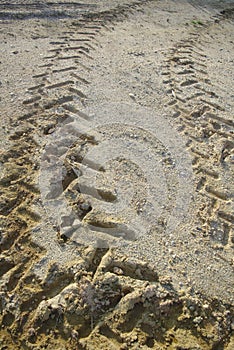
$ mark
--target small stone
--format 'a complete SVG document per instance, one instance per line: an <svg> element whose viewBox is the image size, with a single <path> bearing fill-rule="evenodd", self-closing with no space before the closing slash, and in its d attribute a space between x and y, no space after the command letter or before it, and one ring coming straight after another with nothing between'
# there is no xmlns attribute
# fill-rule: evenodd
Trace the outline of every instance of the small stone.
<svg viewBox="0 0 234 350"><path fill-rule="evenodd" d="M196 324L200 324L203 320L204 319L200 316L197 316L199 317L195 317L193 320L193 323Z"/></svg>
<svg viewBox="0 0 234 350"><path fill-rule="evenodd" d="M123 270L122 269L118 267L114 267L113 270L114 273L118 275L123 275Z"/></svg>
<svg viewBox="0 0 234 350"><path fill-rule="evenodd" d="M138 339L137 335L133 335L131 338L131 342L136 342Z"/></svg>
<svg viewBox="0 0 234 350"><path fill-rule="evenodd" d="M81 205L80 203L80 208L85 211L89 210L90 208L90 204L88 203L82 203Z"/></svg>
<svg viewBox="0 0 234 350"><path fill-rule="evenodd" d="M195 306L191 305L190 307L189 305L189 310L191 311L195 311Z"/></svg>

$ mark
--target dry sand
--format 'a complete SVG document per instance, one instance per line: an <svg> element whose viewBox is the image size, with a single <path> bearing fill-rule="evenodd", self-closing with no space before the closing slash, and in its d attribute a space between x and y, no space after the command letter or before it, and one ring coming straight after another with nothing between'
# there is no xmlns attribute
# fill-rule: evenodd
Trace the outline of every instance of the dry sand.
<svg viewBox="0 0 234 350"><path fill-rule="evenodd" d="M1 218L0 297L0 349L9 349L226 349L231 350L234 346L233 248L234 244L233 216L233 101L234 1L123 1L38 1L22 1L0 3L1 69L1 141L0 176L1 191L0 214Z"/></svg>

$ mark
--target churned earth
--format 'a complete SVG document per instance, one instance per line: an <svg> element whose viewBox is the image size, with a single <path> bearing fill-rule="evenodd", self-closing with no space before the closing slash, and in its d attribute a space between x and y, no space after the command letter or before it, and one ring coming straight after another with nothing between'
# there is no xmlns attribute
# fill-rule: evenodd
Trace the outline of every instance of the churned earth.
<svg viewBox="0 0 234 350"><path fill-rule="evenodd" d="M1 216L0 297L0 349L6 349L205 349L234 349L233 247L234 243L233 176L234 44L234 1L151 0L139 1L23 1L0 2L1 68L0 96L1 112L0 151Z"/></svg>

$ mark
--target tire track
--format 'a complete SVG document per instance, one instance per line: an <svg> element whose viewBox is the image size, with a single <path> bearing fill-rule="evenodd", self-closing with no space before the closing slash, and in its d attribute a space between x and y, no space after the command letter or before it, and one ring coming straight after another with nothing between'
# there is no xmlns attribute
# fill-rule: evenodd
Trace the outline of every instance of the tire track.
<svg viewBox="0 0 234 350"><path fill-rule="evenodd" d="M108 26L116 21L120 21L126 18L125 11L139 10L142 6L141 2L137 1L128 6L119 6L114 12L106 11L96 16L87 15L87 19L84 18L82 23L78 22L72 24L69 31L65 31L58 36L58 41L52 41L53 49L49 49L48 52L54 52L53 56L44 56L43 59L49 62L45 64L46 70L34 76L36 80L35 86L30 87L28 90L33 97L23 102L25 104L44 112L46 110L56 114L60 122L65 121L68 116L67 111L70 116L84 120L92 120L89 116L82 111L83 106L88 98L85 93L85 89L89 82L85 79L86 71L90 70L88 59L92 61L91 52L96 49L97 43L94 39L99 33L102 28L110 30ZM46 133L51 133L54 129L54 125L50 130L50 124L48 124ZM78 51L79 55L66 55L70 51ZM73 46L75 42L82 42L82 46ZM52 117L48 115L46 119L50 120ZM65 41L60 41L61 38ZM88 139L91 136L87 135ZM62 95L64 97L57 97ZM66 65L68 60L68 66Z"/></svg>
<svg viewBox="0 0 234 350"><path fill-rule="evenodd" d="M17 131L11 136L15 143L7 152L2 154L1 161L5 167L5 172L12 175L1 177L1 184L3 188L1 208L2 223L1 248L3 252L1 260L5 270L2 277L1 285L6 292L2 295L3 304L9 302L9 298L13 301L16 294L21 296L20 306L16 305L11 311L5 308L2 322L6 327L11 339L17 344L18 336L30 316L29 306L35 298L39 300L45 295L50 295L50 291L55 288L53 293L57 293L57 287L61 281L57 276L54 284L47 289L41 290L41 280L37 278L31 270L32 262L39 258L43 251L32 243L26 243L30 231L41 218L39 213L30 209L35 201L36 204L38 197L38 190L36 184L36 177L38 166L37 155L32 156L39 146L33 133L38 129L41 135L51 134L59 121L64 121L68 116L66 112L71 112L84 118L88 117L81 111L77 109L77 105L81 108L87 97L83 91L88 82L85 78L85 72L90 69L87 60L92 58L87 54L96 47L95 37L99 32L101 28L109 28L108 24L126 17L125 12L139 7L139 0L136 5L120 7L116 12L105 12L101 15L94 16L90 19L85 20L86 25L78 23L82 30L77 32L77 23L71 25L72 31L61 33L59 38L65 41L51 42L52 47L56 46L54 54L50 56L51 49L48 50L49 55L42 58L46 63L42 64L43 71L39 71L34 75L35 85L28 88L28 93L30 97L24 100L23 104L28 112L19 116L20 128L16 121ZM11 158L19 164L12 174ZM76 51L79 55L66 56L69 51ZM82 46L74 47L74 42L82 42ZM21 290L22 285L28 286L22 295ZM5 252L11 256L7 264ZM33 292L28 291L33 282ZM70 277L65 282L69 285ZM67 103L75 102L75 106ZM22 258L26 254L28 258Z"/></svg>
<svg viewBox="0 0 234 350"><path fill-rule="evenodd" d="M30 296L30 290L24 292L25 301L21 305L21 318L18 319L15 327L10 329L10 333L17 349L21 346L30 346L34 344L42 347L49 343L53 347L60 342L68 345L70 349L80 348L85 349L98 347L102 339L102 346L121 348L134 348L135 344L151 348L160 344L164 350L178 338L187 339L190 345L199 346L203 349L210 349L212 345L222 346L230 339L226 329L230 325L231 319L224 306L217 301L211 301L177 294L168 278L159 278L154 268L148 264L125 257L119 256L110 250L86 248L75 265L66 266L62 271L55 265L51 266L49 273L43 280L43 288ZM30 305L34 311L27 317L27 311ZM25 330L19 342L18 334L22 332L23 328ZM182 344L181 340L176 340L177 345ZM197 315L202 315L200 319L196 319ZM171 324L177 325L171 330ZM210 340L212 334L215 341ZM27 283L31 287L31 280ZM193 328L194 334L190 335ZM211 311L215 308L215 313ZM46 294L47 298L42 297Z"/></svg>
<svg viewBox="0 0 234 350"><path fill-rule="evenodd" d="M26 153L32 154L32 150L38 146L31 132L41 128L39 123L46 124L44 128L49 130L54 128L57 122L67 118L66 111L72 111L79 114L82 117L87 117L82 112L77 110L77 104L81 109L86 98L81 89L88 83L85 78L85 72L90 69L87 65L87 53L93 50L97 44L95 37L100 32L101 28L107 28L109 23L113 24L117 20L122 20L127 16L125 12L140 8L142 2L136 1L129 5L119 6L115 11L105 11L100 14L87 14L81 21L77 21L70 25L71 30L65 31L59 35L58 40L62 37L63 41L52 41L50 45L56 46L56 53L51 57L43 57L49 63L43 64L45 70L34 75L35 85L28 88L29 98L23 101L23 105L29 109L24 115L19 116L19 121L25 121L27 125L21 127L12 137L16 142L14 147L1 157L2 163L6 164L9 158L19 158L20 170L10 177L2 177L1 184L8 192L11 181L15 181L15 186L11 186L13 191L10 203L6 199L2 204L3 209L2 213L7 213L13 211L13 223L17 222L15 214L21 216L12 205L14 202L14 207L20 206L25 207L29 205L29 200L32 195L31 191L38 193L33 178L29 184L29 178L32 174L32 166L37 169L37 164L30 160ZM77 47L81 56L63 56L68 50L78 50L70 43L82 41L82 46ZM12 242L13 235L10 234L3 238L3 250L5 243L8 250L9 249L8 238ZM24 223L23 227L31 227L37 214L31 216L32 222L24 221L24 215L22 218ZM24 178L31 190L25 192L25 188L19 186ZM59 60L72 61L72 66L65 66L63 62L60 64ZM75 101L75 106L66 103ZM60 111L59 107L64 105L64 110ZM93 40L92 46L86 44ZM10 215L6 219L11 222ZM22 144L18 148L18 142ZM19 127L17 121L15 126ZM52 51L49 47L48 52ZM25 172L23 179L21 177ZM76 74L77 70L80 74ZM76 86L79 88L72 88Z"/></svg>
<svg viewBox="0 0 234 350"><path fill-rule="evenodd" d="M180 125L180 129L189 139L188 144L188 148L193 155L194 170L198 177L197 183L198 199L202 197L202 204L198 213L200 217L203 232L207 235L215 242L230 248L233 247L233 234L231 221L227 222L222 219L219 214L221 208L226 208L228 216L232 215L229 208L230 203L233 199L233 190L227 183L223 183L221 174L225 171L222 155L226 148L224 145L228 144L227 157L229 157L233 149L233 130L234 122L228 114L222 100L217 95L211 81L207 78L206 51L206 47L211 41L205 42L203 38L207 35L211 37L210 31L214 27L220 25L220 22L225 21L229 12L232 17L232 10L223 12L227 14L215 16L211 23L204 25L189 35L187 39L178 43L172 49L166 62L164 74L168 78L163 82L168 88L167 93L172 96L168 104L169 107L174 109L174 117ZM216 148L216 143L223 145L221 150Z"/></svg>

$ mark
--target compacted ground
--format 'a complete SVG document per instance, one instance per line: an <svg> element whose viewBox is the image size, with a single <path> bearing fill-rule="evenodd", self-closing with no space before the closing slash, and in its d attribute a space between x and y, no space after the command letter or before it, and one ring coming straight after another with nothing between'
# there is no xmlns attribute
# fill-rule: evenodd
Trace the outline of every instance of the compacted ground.
<svg viewBox="0 0 234 350"><path fill-rule="evenodd" d="M0 297L0 349L11 349L229 349L234 349L233 249L234 245L233 176L234 44L234 1L145 0L91 1L50 1L16 0L0 2L1 70L0 94L1 112L0 151L1 216Z"/></svg>

